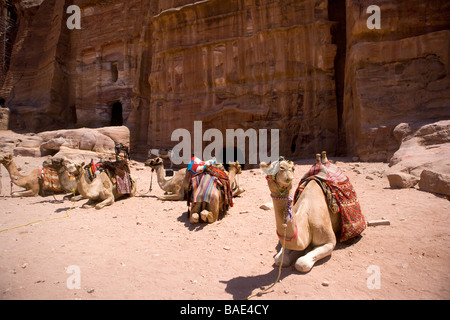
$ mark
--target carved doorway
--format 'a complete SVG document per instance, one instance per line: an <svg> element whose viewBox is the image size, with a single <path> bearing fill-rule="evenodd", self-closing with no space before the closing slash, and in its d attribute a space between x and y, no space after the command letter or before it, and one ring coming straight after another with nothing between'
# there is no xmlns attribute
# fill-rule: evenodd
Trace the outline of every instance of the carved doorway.
<svg viewBox="0 0 450 320"><path fill-rule="evenodd" d="M111 111L111 121L110 125L113 126L122 126L123 124L123 112L122 103L118 101L112 104Z"/></svg>

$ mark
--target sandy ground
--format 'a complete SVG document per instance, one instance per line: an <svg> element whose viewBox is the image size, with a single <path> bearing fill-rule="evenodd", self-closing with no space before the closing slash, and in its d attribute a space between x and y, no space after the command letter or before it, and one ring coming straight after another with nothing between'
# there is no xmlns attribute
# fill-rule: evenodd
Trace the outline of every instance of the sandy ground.
<svg viewBox="0 0 450 320"><path fill-rule="evenodd" d="M245 170L238 179L247 192L235 200L235 205L223 219L213 224L191 225L188 220L186 202L163 202L154 197L163 194L154 175L153 192L120 201L102 210L82 209L81 205L87 201L55 203L52 196L16 199L10 198L9 176L2 166L0 211L0 299L242 299L274 282L279 272L272 259L280 247L276 238L274 212L260 209L260 205L271 201L266 181L258 169ZM338 164L349 177L356 189L367 220L389 219L391 226L368 227L359 238L338 245L331 256L317 263L309 273L303 274L291 267L283 268L280 282L266 294L251 299L450 299L450 228L449 223L450 202L446 198L414 189L391 190L383 172L388 168L386 163L354 163L346 159L338 159ZM142 163L135 162L131 169L141 193L148 191L151 173ZM15 161L26 173L41 165L42 159L19 157ZM313 161L296 161L295 186ZM16 185L12 190L21 190Z"/></svg>

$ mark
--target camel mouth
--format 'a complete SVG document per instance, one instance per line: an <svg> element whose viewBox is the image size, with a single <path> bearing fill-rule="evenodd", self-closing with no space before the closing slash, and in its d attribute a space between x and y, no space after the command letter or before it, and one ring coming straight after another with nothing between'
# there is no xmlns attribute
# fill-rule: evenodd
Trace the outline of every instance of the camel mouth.
<svg viewBox="0 0 450 320"><path fill-rule="evenodd" d="M145 161L145 166L154 167L159 166L157 165L161 165L163 164L163 160L161 158L157 158L155 159L149 159Z"/></svg>

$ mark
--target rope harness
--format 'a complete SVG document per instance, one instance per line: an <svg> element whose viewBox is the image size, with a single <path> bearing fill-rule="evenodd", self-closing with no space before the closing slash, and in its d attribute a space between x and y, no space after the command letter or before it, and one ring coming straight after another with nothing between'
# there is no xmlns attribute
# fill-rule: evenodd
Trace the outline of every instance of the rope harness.
<svg viewBox="0 0 450 320"><path fill-rule="evenodd" d="M248 300L256 296L261 295L269 290L275 286L279 281L281 275L281 271L283 264L285 249L286 241L290 242L295 239L298 235L298 229L296 225L296 230L295 234L291 239L287 239L286 235L287 229L287 222L293 220L292 209L292 204L293 200L290 196L286 197L276 197L271 194L272 199L279 200L287 200L286 207L286 213L284 217L284 223L282 224L283 230L283 236L280 236L276 230L276 234L282 243L282 250L281 259L278 270L278 275L274 283L273 283L268 287L256 293L251 295L243 300ZM266 180L272 179L275 184L278 191L280 195L284 195L288 189L281 191L276 181L276 174L270 177L266 176Z"/></svg>

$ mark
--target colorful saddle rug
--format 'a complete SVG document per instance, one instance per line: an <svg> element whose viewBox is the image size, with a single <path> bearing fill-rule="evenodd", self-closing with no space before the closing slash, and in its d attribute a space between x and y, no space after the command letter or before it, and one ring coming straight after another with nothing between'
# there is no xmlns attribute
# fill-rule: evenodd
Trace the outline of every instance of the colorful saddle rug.
<svg viewBox="0 0 450 320"><path fill-rule="evenodd" d="M43 190L56 192L60 192L64 191L63 188L60 183L57 171L51 168L48 167L40 169L40 173L39 177L40 179L42 184Z"/></svg>
<svg viewBox="0 0 450 320"><path fill-rule="evenodd" d="M219 196L218 193L222 192L224 196L223 210L224 214L228 209L228 208L233 206L232 192L229 181L228 175L220 169L213 167L208 167L207 169L200 173L195 174L191 176L188 192L188 207L198 202L206 202L210 203L214 196Z"/></svg>
<svg viewBox="0 0 450 320"><path fill-rule="evenodd" d="M360 234L367 226L365 218L361 211L360 205L355 191L347 176L336 166L330 162L314 164L302 178L294 195L294 204L299 199L300 195L306 186L310 181L315 180L321 186L327 201L329 209L332 213L340 213L341 219L341 232L339 241L343 242Z"/></svg>
<svg viewBox="0 0 450 320"><path fill-rule="evenodd" d="M115 176L116 180L117 192L120 194L131 194L132 184L130 177L130 176L126 171L125 174L123 178L122 178L118 175Z"/></svg>
<svg viewBox="0 0 450 320"><path fill-rule="evenodd" d="M216 159L212 159L207 161L203 161L198 158L194 156L194 157L191 158L191 160L188 165L187 170L188 170L194 173L200 173L204 171L206 167L208 167L215 163L216 161Z"/></svg>
<svg viewBox="0 0 450 320"><path fill-rule="evenodd" d="M95 163L94 162L92 159L91 162L84 167L86 168L90 179L92 180L97 176L98 176L103 169L102 168L102 161Z"/></svg>

